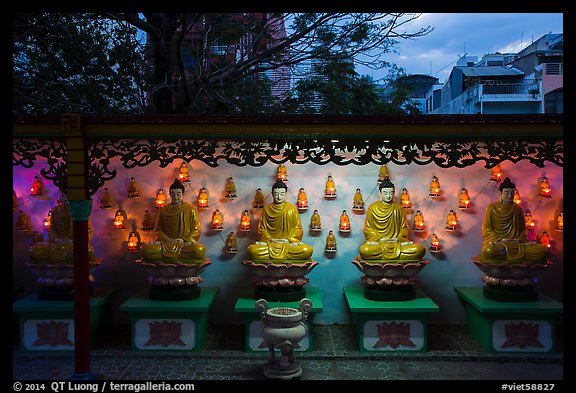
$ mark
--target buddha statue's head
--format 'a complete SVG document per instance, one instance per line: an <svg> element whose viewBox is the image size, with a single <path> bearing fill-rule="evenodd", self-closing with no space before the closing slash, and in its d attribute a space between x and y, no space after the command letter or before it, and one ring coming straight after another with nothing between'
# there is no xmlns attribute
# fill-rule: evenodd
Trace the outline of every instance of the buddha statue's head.
<svg viewBox="0 0 576 393"><path fill-rule="evenodd" d="M170 195L172 202L170 202L174 205L178 205L182 204L183 200L183 196L185 191L185 188L183 184L177 179L176 178L172 184L171 184L169 189Z"/></svg>
<svg viewBox="0 0 576 393"><path fill-rule="evenodd" d="M514 196L516 187L514 183L507 177L506 177L503 182L499 185L499 190L502 203L507 204L515 203L514 202Z"/></svg>
<svg viewBox="0 0 576 393"><path fill-rule="evenodd" d="M284 202L285 202L285 197L287 189L287 187L285 183L280 179L278 179L274 184L272 187L272 193L273 199L275 204L280 204Z"/></svg>
<svg viewBox="0 0 576 393"><path fill-rule="evenodd" d="M381 201L385 202L386 203L391 203L393 200L395 192L395 187L393 183L387 178L386 177L379 185L379 194Z"/></svg>

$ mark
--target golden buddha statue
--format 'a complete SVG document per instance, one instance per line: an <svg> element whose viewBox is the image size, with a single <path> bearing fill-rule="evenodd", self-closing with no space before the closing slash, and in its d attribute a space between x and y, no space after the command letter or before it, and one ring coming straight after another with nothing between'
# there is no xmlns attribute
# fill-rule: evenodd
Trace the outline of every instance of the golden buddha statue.
<svg viewBox="0 0 576 393"><path fill-rule="evenodd" d="M301 222L299 213L296 207L285 200L287 188L283 181L277 180L272 188L273 203L269 204L264 207L258 227L258 235L259 241L249 246L247 251L248 255L251 260L286 260L308 262L311 258L313 251L312 247L301 242L303 235L303 228Z"/></svg>
<svg viewBox="0 0 576 393"><path fill-rule="evenodd" d="M347 232L349 232L351 228L350 227L350 219L346 211L347 210L343 210L340 217L339 221L339 225L340 231Z"/></svg>
<svg viewBox="0 0 576 393"><path fill-rule="evenodd" d="M139 197L139 189L134 177L131 177L131 178L128 190L128 197L133 198Z"/></svg>
<svg viewBox="0 0 576 393"><path fill-rule="evenodd" d="M328 251L332 251L336 250L337 246L337 242L333 230L330 230L326 238L325 246L325 250Z"/></svg>
<svg viewBox="0 0 576 393"><path fill-rule="evenodd" d="M187 182L190 180L189 175L189 169L187 163L184 161L182 161L179 168L179 180L182 182Z"/></svg>
<svg viewBox="0 0 576 393"><path fill-rule="evenodd" d="M544 176L540 184L540 191L539 196L547 197L551 197L551 191L548 179L546 176Z"/></svg>
<svg viewBox="0 0 576 393"><path fill-rule="evenodd" d="M364 234L366 240L359 250L361 259L371 261L420 261L424 256L426 251L425 247L408 240L408 226L403 208L400 203L394 200L395 186L389 179L384 179L379 186L379 194L380 200L371 204L368 209L364 226Z"/></svg>
<svg viewBox="0 0 576 393"><path fill-rule="evenodd" d="M69 204L65 194L62 192L57 204L52 210L48 232L48 242L40 242L30 246L29 253L30 261L33 263L43 262L58 263L73 263L73 227ZM93 230L90 219L88 219L88 258L89 262L95 262L97 258L90 242L93 236Z"/></svg>
<svg viewBox="0 0 576 393"><path fill-rule="evenodd" d="M525 214L524 214L526 229L529 230L533 230L535 226L535 222L533 218L530 210L526 210Z"/></svg>
<svg viewBox="0 0 576 393"><path fill-rule="evenodd" d="M261 188L258 188L256 191L253 201L253 207L256 208L260 208L264 207L265 198L261 190Z"/></svg>
<svg viewBox="0 0 576 393"><path fill-rule="evenodd" d="M333 180L332 176L328 176L325 186L325 195L328 196L335 196L336 194L336 189L334 180Z"/></svg>
<svg viewBox="0 0 576 393"><path fill-rule="evenodd" d="M310 222L310 229L313 230L321 230L321 217L317 209L315 209L311 217Z"/></svg>
<svg viewBox="0 0 576 393"><path fill-rule="evenodd" d="M515 185L507 176L499 187L500 201L492 203L486 208L482 228L483 244L479 260L483 262L501 263L506 262L514 262L545 263L549 254L547 247L527 240L527 232L524 214L521 207L513 201Z"/></svg>
<svg viewBox="0 0 576 393"><path fill-rule="evenodd" d="M141 248L141 258L146 261L195 263L204 260L206 250L204 245L199 243L200 233L200 223L197 208L193 205L183 200L185 189L184 185L176 178L169 189L171 202L160 209L157 220L156 235L156 241L143 244Z"/></svg>
<svg viewBox="0 0 576 393"><path fill-rule="evenodd" d="M401 203L402 207L408 209L412 207L412 204L408 193L406 188L403 188L402 192L400 196Z"/></svg>
<svg viewBox="0 0 576 393"><path fill-rule="evenodd" d="M388 179L390 178L389 171L386 165L385 164L381 166L379 170L379 176L378 181L381 182L386 179Z"/></svg>
<svg viewBox="0 0 576 393"><path fill-rule="evenodd" d="M490 180L493 181L500 181L501 179L502 173L501 168L499 164L498 164L492 168L491 171L491 175Z"/></svg>
<svg viewBox="0 0 576 393"><path fill-rule="evenodd" d="M19 210L16 223L16 229L22 231L27 231L29 228L29 223L30 221L28 216L23 210Z"/></svg>
<svg viewBox="0 0 576 393"><path fill-rule="evenodd" d="M364 208L364 201L363 197L359 188L357 188L353 198L353 209L355 209L360 210Z"/></svg>
<svg viewBox="0 0 576 393"><path fill-rule="evenodd" d="M297 197L297 207L303 209L308 207L308 204L307 195L304 189L305 188L300 188L299 191L299 193Z"/></svg>
<svg viewBox="0 0 576 393"><path fill-rule="evenodd" d="M209 206L208 199L208 194L205 187L203 187L199 190L198 199L198 207L207 207Z"/></svg>
<svg viewBox="0 0 576 393"><path fill-rule="evenodd" d="M112 197L108 189L109 188L104 188L104 190L101 199L101 203L100 207L103 208L110 208L112 205Z"/></svg>
<svg viewBox="0 0 576 393"><path fill-rule="evenodd" d="M452 208L447 215L445 227L445 229L452 230L456 230L458 227L458 223L457 216Z"/></svg>
<svg viewBox="0 0 576 393"><path fill-rule="evenodd" d="M413 230L417 232L421 232L425 229L424 218L420 210L417 210L417 211L414 217Z"/></svg>
<svg viewBox="0 0 576 393"><path fill-rule="evenodd" d="M440 184L437 176L433 176L433 177L430 183L429 190L429 196L434 197L436 197L440 195Z"/></svg>
<svg viewBox="0 0 576 393"><path fill-rule="evenodd" d="M244 210L243 214L242 214L241 218L240 229L246 231L251 230L251 217L249 214L248 210Z"/></svg>
<svg viewBox="0 0 576 393"><path fill-rule="evenodd" d="M155 207L160 208L162 208L166 203L166 196L164 192L163 188L159 188L156 193L155 203Z"/></svg>
<svg viewBox="0 0 576 393"><path fill-rule="evenodd" d="M287 181L287 171L286 167L282 164L279 164L279 166L277 170L277 178L283 181Z"/></svg>
<svg viewBox="0 0 576 393"><path fill-rule="evenodd" d="M225 245L225 249L227 253L236 253L237 251L237 238L234 232L230 232L227 237Z"/></svg>
<svg viewBox="0 0 576 393"><path fill-rule="evenodd" d="M237 196L236 191L236 187L232 177L229 177L226 182L225 189L226 193L226 197L230 198L234 198Z"/></svg>
<svg viewBox="0 0 576 393"><path fill-rule="evenodd" d="M471 201L468 192L466 188L462 188L459 197L459 207L462 208L470 208L471 206Z"/></svg>
<svg viewBox="0 0 576 393"><path fill-rule="evenodd" d="M560 211L558 216L556 220L556 229L560 231L563 231L563 211Z"/></svg>
<svg viewBox="0 0 576 393"><path fill-rule="evenodd" d="M146 230L145 231L153 229L154 225L153 218L149 210L147 209L146 209L143 216L142 221L142 230Z"/></svg>

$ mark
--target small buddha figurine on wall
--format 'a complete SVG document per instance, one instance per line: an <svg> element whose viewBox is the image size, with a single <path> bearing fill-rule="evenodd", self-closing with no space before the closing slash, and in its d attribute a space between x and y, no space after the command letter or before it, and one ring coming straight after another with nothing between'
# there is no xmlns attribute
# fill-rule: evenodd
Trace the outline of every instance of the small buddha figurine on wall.
<svg viewBox="0 0 576 393"><path fill-rule="evenodd" d="M189 182L190 180L189 173L189 169L187 163L184 161L182 161L179 168L179 174L178 176L180 181L183 182Z"/></svg>
<svg viewBox="0 0 576 393"><path fill-rule="evenodd" d="M416 232L421 232L425 230L424 218L420 210L417 210L416 215L415 213L414 219L413 230Z"/></svg>
<svg viewBox="0 0 576 393"><path fill-rule="evenodd" d="M297 198L297 206L299 210L307 210L308 208L308 204L307 195L304 189L305 188L300 188L299 191Z"/></svg>
<svg viewBox="0 0 576 393"><path fill-rule="evenodd" d="M131 177L128 189L128 197L131 198L135 198L139 197L139 189L134 177Z"/></svg>
<svg viewBox="0 0 576 393"><path fill-rule="evenodd" d="M468 192L466 188L462 188L459 197L459 208L462 209L467 209L472 207L471 201Z"/></svg>
<svg viewBox="0 0 576 393"><path fill-rule="evenodd" d="M148 209L146 209L143 216L142 221L142 230L147 231L153 229L154 227L153 217Z"/></svg>
<svg viewBox="0 0 576 393"><path fill-rule="evenodd" d="M365 205L364 201L360 188L357 188L353 199L353 210L356 211L360 211L364 210Z"/></svg>
<svg viewBox="0 0 576 393"><path fill-rule="evenodd" d="M450 231L454 231L458 229L458 222L457 217L453 209L451 209L448 214L446 220L445 229Z"/></svg>
<svg viewBox="0 0 576 393"><path fill-rule="evenodd" d="M236 191L236 187L234 181L232 177L229 177L226 182L225 189L227 199L228 198L236 198L237 196Z"/></svg>
<svg viewBox="0 0 576 393"><path fill-rule="evenodd" d="M230 254L236 254L238 250L237 247L237 238L234 232L233 231L228 234L225 245L225 251Z"/></svg>
<svg viewBox="0 0 576 393"><path fill-rule="evenodd" d="M332 199L336 197L336 190L335 183L332 177L333 176L328 176L325 187L325 197L329 199Z"/></svg>
<svg viewBox="0 0 576 393"><path fill-rule="evenodd" d="M249 231L252 229L251 224L251 218L249 214L248 210L244 210L244 211L241 217L240 228L243 231Z"/></svg>
<svg viewBox="0 0 576 393"><path fill-rule="evenodd" d="M264 208L265 198L260 187L256 191L253 201L253 207L257 209Z"/></svg>
<svg viewBox="0 0 576 393"><path fill-rule="evenodd" d="M208 195L205 187L201 187L199 191L197 203L199 208L207 208L209 205Z"/></svg>
<svg viewBox="0 0 576 393"><path fill-rule="evenodd" d="M310 224L310 230L313 231L321 231L321 217L317 209L315 209L311 217Z"/></svg>
<svg viewBox="0 0 576 393"><path fill-rule="evenodd" d="M106 187L105 187L102 194L100 207L103 208L108 209L112 207L112 198L111 193L110 193L108 188Z"/></svg>
<svg viewBox="0 0 576 393"><path fill-rule="evenodd" d="M408 192L406 188L403 188L402 192L400 196L400 199L402 207L406 209L410 209L412 206L412 205Z"/></svg>
<svg viewBox="0 0 576 393"><path fill-rule="evenodd" d="M279 164L279 166L277 170L277 178L285 182L288 180L287 177L287 171L286 167L282 164Z"/></svg>
<svg viewBox="0 0 576 393"><path fill-rule="evenodd" d="M350 219L346 211L347 210L343 210L341 214L340 219L339 228L340 232L346 233L350 232L351 229L350 224Z"/></svg>
<svg viewBox="0 0 576 393"><path fill-rule="evenodd" d="M326 238L325 247L325 251L328 252L335 252L337 248L337 242L333 230L330 230Z"/></svg>
<svg viewBox="0 0 576 393"><path fill-rule="evenodd" d="M166 203L166 196L163 189L161 188L160 187L157 191L155 201L155 207L158 208L162 208Z"/></svg>
<svg viewBox="0 0 576 393"><path fill-rule="evenodd" d="M437 176L433 176L429 188L429 196L434 198L435 197L439 197L441 192L440 188L440 184Z"/></svg>

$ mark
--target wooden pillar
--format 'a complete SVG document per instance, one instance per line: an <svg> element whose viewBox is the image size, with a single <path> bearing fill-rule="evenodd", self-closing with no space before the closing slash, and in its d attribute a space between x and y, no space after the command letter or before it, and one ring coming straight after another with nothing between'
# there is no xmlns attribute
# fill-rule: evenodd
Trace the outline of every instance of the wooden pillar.
<svg viewBox="0 0 576 393"><path fill-rule="evenodd" d="M88 222L92 207L92 203L87 191L88 165L88 150L82 128L80 114L62 114L62 127L65 134L67 155L67 188L66 193L69 201L73 227L73 241L74 275L73 283L74 301L74 372L72 379L80 380L93 379L90 369L90 299L88 246L89 242L88 235Z"/></svg>

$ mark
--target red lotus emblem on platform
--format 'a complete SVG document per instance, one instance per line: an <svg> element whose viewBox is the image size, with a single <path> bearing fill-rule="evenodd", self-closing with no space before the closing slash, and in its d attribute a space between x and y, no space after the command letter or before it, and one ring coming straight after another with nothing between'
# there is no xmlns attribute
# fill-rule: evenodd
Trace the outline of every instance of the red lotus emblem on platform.
<svg viewBox="0 0 576 393"><path fill-rule="evenodd" d="M539 332L539 325L531 323L519 322L521 323L514 323L506 324L505 327L506 341L502 344L501 348L517 347L521 349L524 349L529 347L542 348L543 344L538 340Z"/></svg>
<svg viewBox="0 0 576 393"><path fill-rule="evenodd" d="M165 347L172 345L185 346L186 344L181 338L182 323L178 322L170 322L166 321L160 322L157 321L149 323L150 337L145 344L145 346L158 345Z"/></svg>
<svg viewBox="0 0 576 393"><path fill-rule="evenodd" d="M377 331L379 340L374 344L373 348L382 348L389 346L394 349L398 348L399 346L403 346L413 348L416 346L410 339L410 323L399 323L394 322L390 323L385 323L377 325Z"/></svg>
<svg viewBox="0 0 576 393"><path fill-rule="evenodd" d="M60 345L73 346L73 344L68 337L69 335L69 330L70 322L61 322L52 321L48 322L36 323L38 339L31 345L38 346L48 345L52 347Z"/></svg>

